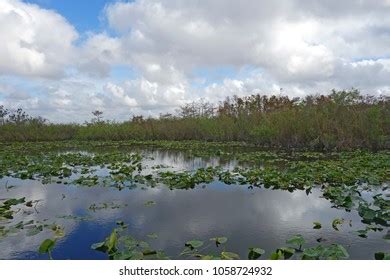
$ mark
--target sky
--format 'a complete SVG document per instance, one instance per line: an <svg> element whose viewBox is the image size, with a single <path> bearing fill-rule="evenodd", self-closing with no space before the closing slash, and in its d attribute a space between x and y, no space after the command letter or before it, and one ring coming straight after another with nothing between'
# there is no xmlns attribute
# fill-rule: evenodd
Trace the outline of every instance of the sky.
<svg viewBox="0 0 390 280"><path fill-rule="evenodd" d="M193 0L136 0L132 1L78 0L0 0L0 105L13 109L21 107L33 116L41 116L55 123L80 122L90 119L94 110L102 110L106 119L120 121L128 119L133 115L157 116L164 112L173 112L183 104L201 99L215 103L233 95L243 96L257 93L270 95L282 93L294 97L302 97L309 94L329 93L331 89L358 89L364 94L390 96L390 0L273 0L215 0L211 1Z"/></svg>

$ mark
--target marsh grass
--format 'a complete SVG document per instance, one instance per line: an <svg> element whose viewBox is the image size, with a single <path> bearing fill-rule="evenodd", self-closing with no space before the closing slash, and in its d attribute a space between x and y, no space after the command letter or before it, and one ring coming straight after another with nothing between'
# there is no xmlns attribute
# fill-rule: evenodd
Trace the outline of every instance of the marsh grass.
<svg viewBox="0 0 390 280"><path fill-rule="evenodd" d="M240 98L236 96L228 98L216 107L208 103L192 103L182 107L176 116L168 114L159 118L145 118L139 116L125 122L119 123L94 119L92 122L83 124L53 124L35 119L28 119L24 121L3 120L0 124L0 142L25 141L91 140L175 140L179 141L186 140L217 141L223 142L230 141L237 141L244 142L267 148L301 149L314 150L344 150L362 148L377 150L390 148L390 98L385 96L377 97L362 95L356 90L350 91L334 91L328 95L308 96L302 99L296 98L292 99L285 96L268 96L254 95Z"/></svg>

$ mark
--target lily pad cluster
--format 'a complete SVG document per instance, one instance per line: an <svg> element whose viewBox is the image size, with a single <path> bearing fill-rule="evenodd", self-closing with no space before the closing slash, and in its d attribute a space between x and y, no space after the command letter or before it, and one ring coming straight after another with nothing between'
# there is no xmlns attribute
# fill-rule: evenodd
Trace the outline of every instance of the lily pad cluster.
<svg viewBox="0 0 390 280"><path fill-rule="evenodd" d="M234 184L249 188L279 189L291 192L304 190L308 196L314 188L320 189L323 197L329 201L334 208L358 212L365 227L356 231L357 236L368 239L370 232L385 231L389 227L390 213L390 203L387 195L390 181L390 151L377 152L359 151L335 153L324 153L301 151L263 151L254 146L241 143L208 143L196 141L180 142L170 141L82 142L70 141L66 142L23 143L4 143L0 149L0 179L4 177L25 180L38 180L44 184L55 183L80 187L107 187L119 189L142 187L167 187L171 189L192 189L218 181L228 185ZM32 211L39 201L26 200L25 198L0 199L0 240L24 230L27 235L35 235L47 229L53 231L53 238L44 240L39 251L50 256L58 239L65 235L65 230L55 223L26 219L17 223L12 221L17 213ZM163 251L153 249L149 243L134 238L125 232L126 226L121 222L106 239L93 245L93 249L106 253L110 259L161 259L168 258ZM301 234L288 239L285 247L280 247L267 256L272 259L341 259L348 258L348 254L343 246L336 244L323 244L313 247L305 247L306 242ZM153 165L153 159L141 151L137 147L185 152L189 158L218 158L219 165L212 165L192 170L175 170L160 164ZM183 244L183 250L179 258L212 259L241 259L239 255L226 249L228 238L220 235L207 241L191 240ZM91 204L88 209L94 211L123 208L128 205L112 202L104 202ZM256 245L248 248L248 259L257 259L266 255L266 251ZM335 218L331 225L335 231L342 230L343 219ZM377 252L376 259L388 259L388 252ZM89 218L69 215L58 218L80 220ZM151 211L156 202L147 200L144 205ZM235 165L226 168L221 163L235 160ZM313 222L313 228L319 230L324 226L319 222ZM148 239L158 239L158 234L149 234ZM13 187L5 184L6 191ZM389 240L388 233L383 237Z"/></svg>

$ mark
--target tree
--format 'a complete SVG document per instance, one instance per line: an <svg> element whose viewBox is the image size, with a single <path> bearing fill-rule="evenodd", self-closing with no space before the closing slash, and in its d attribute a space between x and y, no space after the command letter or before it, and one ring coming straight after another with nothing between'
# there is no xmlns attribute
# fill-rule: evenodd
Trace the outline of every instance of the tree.
<svg viewBox="0 0 390 280"><path fill-rule="evenodd" d="M96 110L91 113L93 114L95 118L92 119L92 123L101 123L102 121L103 112L98 110Z"/></svg>
<svg viewBox="0 0 390 280"><path fill-rule="evenodd" d="M209 118L215 115L214 114L215 109L213 104L204 100L205 99L201 99L197 102L193 101L193 102L185 104L184 106L181 106L178 112L179 116L183 118L191 118L204 117Z"/></svg>
<svg viewBox="0 0 390 280"><path fill-rule="evenodd" d="M131 122L136 123L143 123L144 121L144 117L141 115L133 115L131 119Z"/></svg>
<svg viewBox="0 0 390 280"><path fill-rule="evenodd" d="M18 108L18 109L10 114L9 113L8 120L10 123L19 124L23 124L28 122L32 119L31 118L22 108Z"/></svg>

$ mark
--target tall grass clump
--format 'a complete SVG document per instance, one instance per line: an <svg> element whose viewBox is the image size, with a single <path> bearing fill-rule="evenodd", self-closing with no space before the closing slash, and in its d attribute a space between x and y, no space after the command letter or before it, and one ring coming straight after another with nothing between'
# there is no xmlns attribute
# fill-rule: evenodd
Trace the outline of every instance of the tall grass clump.
<svg viewBox="0 0 390 280"><path fill-rule="evenodd" d="M227 98L216 105L205 102L194 102L181 107L175 115L168 114L155 118L134 117L130 120L120 123L104 121L102 117L103 112L93 111L95 118L91 121L84 124L52 124L41 118L32 118L20 109L12 113L0 106L0 142L19 141L98 140L171 140L236 141L245 142L268 148L323 150L342 150L362 148L376 150L390 148L390 99L387 95L377 97L360 94L358 90L342 91L333 91L327 95L310 95L303 98L290 98L286 96L272 96L254 95L243 97L234 96Z"/></svg>

